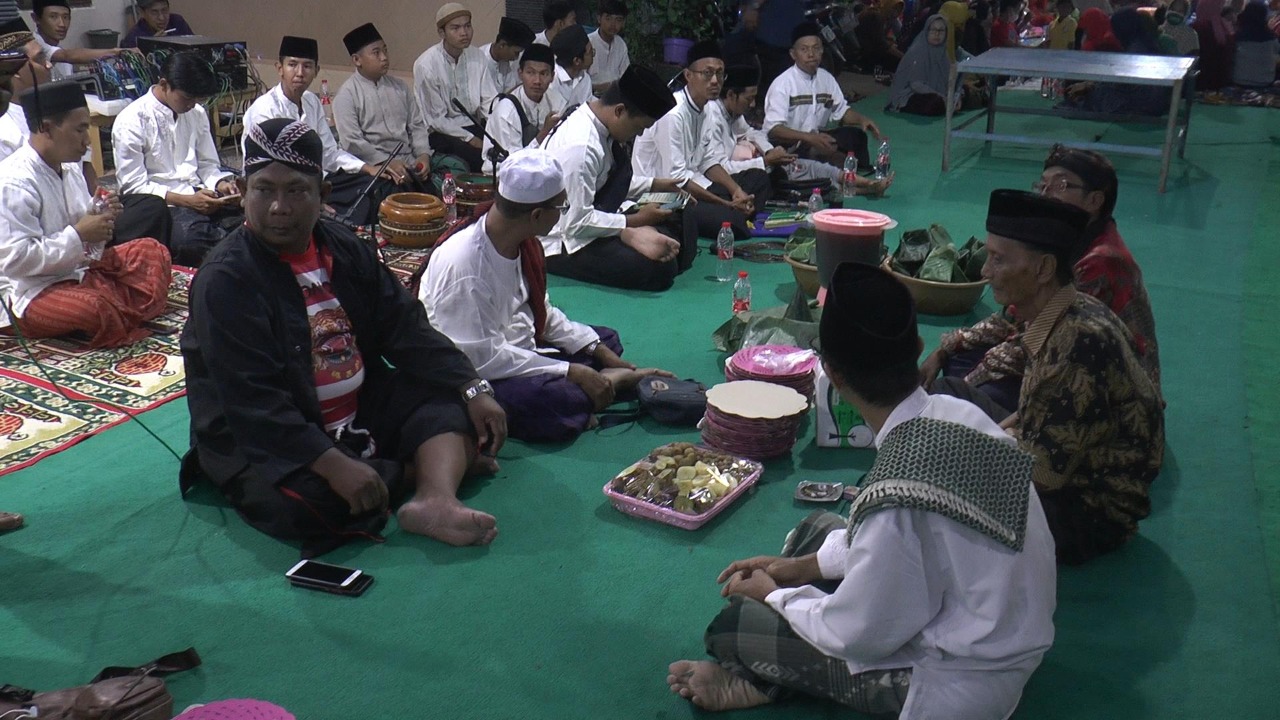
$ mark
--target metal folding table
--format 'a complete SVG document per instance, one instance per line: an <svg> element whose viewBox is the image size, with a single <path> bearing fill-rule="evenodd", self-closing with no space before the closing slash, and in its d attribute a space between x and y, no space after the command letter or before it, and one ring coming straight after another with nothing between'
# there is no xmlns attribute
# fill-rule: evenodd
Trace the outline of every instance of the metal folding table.
<svg viewBox="0 0 1280 720"><path fill-rule="evenodd" d="M1184 156L1194 94L1195 58L1065 50L1050 50L1019 48L996 48L952 66L947 97L953 97L960 74L987 75L991 94L986 114L986 133L964 130L984 115L978 112L953 127L954 108L949 102L943 146L942 171L949 171L952 138L960 138L1030 145L1053 145L1058 140L1019 135L996 134L995 127L997 109L1006 113L1046 115L1123 122L1166 123L1166 131L1162 147L1093 142L1064 142L1069 146L1117 153L1161 157L1159 192L1164 193L1174 142L1178 143L1178 157ZM995 76L1034 77L1171 87L1171 99L1167 118L1089 112L1065 108L998 106Z"/></svg>

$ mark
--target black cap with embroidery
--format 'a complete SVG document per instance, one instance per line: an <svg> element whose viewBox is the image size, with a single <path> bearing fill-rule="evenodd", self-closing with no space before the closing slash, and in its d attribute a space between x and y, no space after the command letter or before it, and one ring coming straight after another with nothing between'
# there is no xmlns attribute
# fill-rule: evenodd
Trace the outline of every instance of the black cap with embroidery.
<svg viewBox="0 0 1280 720"><path fill-rule="evenodd" d="M874 372L917 360L920 352L916 308L908 289L890 273L873 265L847 261L836 268L828 289L820 320L818 350L840 366Z"/></svg>
<svg viewBox="0 0 1280 720"><path fill-rule="evenodd" d="M291 57L311 60L318 63L318 44L315 39L292 36L284 36L281 41L279 57Z"/></svg>
<svg viewBox="0 0 1280 720"><path fill-rule="evenodd" d="M354 55L358 53L368 46L383 39L381 35L372 23L367 23L346 34L343 38L343 43L349 54Z"/></svg>
<svg viewBox="0 0 1280 720"><path fill-rule="evenodd" d="M648 68L633 64L627 68L618 81L618 89L625 99L646 115L657 120L675 107L676 100L664 81L653 71Z"/></svg>
<svg viewBox="0 0 1280 720"><path fill-rule="evenodd" d="M1077 207L1058 200L1027 191L1007 189L993 190L990 196L986 228L989 233L1027 244L1048 252L1063 253L1070 257L1078 256L1083 249L1084 234L1089 222L1089 213Z"/></svg>

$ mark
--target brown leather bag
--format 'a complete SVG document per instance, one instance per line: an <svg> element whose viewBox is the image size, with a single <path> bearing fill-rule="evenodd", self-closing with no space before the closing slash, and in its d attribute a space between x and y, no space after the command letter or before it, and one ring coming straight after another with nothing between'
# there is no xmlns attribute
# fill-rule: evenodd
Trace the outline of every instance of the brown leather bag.
<svg viewBox="0 0 1280 720"><path fill-rule="evenodd" d="M88 685L37 694L14 686L0 687L0 716L8 720L22 720L27 717L50 718L57 720L169 720L173 715L173 699L160 676L193 668L201 664L199 656L192 647L185 651L165 656L143 666L106 668ZM20 711L33 707L38 710L38 716L23 715Z"/></svg>

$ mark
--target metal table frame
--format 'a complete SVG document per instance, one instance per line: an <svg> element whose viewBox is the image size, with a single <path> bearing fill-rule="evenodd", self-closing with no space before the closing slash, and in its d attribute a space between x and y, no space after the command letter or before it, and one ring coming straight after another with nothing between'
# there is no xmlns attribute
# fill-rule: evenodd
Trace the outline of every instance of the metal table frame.
<svg viewBox="0 0 1280 720"><path fill-rule="evenodd" d="M966 131L967 127L982 117L984 113L976 113L953 127L954 106L948 102L942 161L942 172L949 171L952 138L978 139L989 143L997 141L1028 145L1053 145L1057 140L994 133L997 110L1015 114L1030 114L1124 122L1163 123L1167 126L1162 148L1094 142L1063 142L1068 146L1126 154L1161 157L1158 191L1165 192L1173 146L1176 139L1178 156L1184 157L1194 95L1195 58L1096 52L1015 48L997 48L952 65L947 97L954 97L960 74L987 75L991 94L986 114L986 132ZM1079 110L998 106L995 76L1035 77L1171 87L1172 91L1167 118L1088 112Z"/></svg>

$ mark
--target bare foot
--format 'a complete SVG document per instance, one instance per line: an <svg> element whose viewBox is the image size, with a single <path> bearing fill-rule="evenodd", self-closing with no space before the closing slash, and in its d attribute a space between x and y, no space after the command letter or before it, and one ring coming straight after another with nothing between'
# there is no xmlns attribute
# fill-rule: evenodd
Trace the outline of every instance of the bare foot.
<svg viewBox="0 0 1280 720"><path fill-rule="evenodd" d="M744 679L732 674L714 662L681 660L670 664L667 681L673 692L687 699L700 708L711 711L719 711L750 708L770 703L770 698Z"/></svg>
<svg viewBox="0 0 1280 720"><path fill-rule="evenodd" d="M642 378L651 376L668 377L675 377L672 373L656 368L644 368L633 370L626 368L606 368L600 371L602 375L609 379L613 385L616 395L633 392Z"/></svg>
<svg viewBox="0 0 1280 720"><path fill-rule="evenodd" d="M426 536L454 546L487 545L497 536L496 519L491 515L470 509L454 498L426 499L413 498L401 506L397 513L397 519L401 528L409 532Z"/></svg>
<svg viewBox="0 0 1280 720"><path fill-rule="evenodd" d="M478 453L468 472L468 476L495 475L500 470L500 466L496 458L482 453Z"/></svg>

